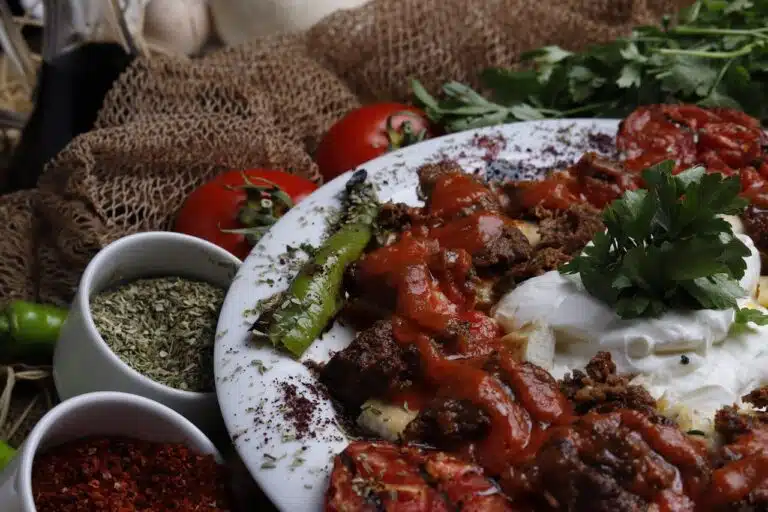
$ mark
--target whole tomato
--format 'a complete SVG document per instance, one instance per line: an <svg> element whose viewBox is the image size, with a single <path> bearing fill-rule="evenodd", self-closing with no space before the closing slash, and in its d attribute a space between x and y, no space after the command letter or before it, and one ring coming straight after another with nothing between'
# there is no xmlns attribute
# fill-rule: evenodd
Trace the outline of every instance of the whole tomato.
<svg viewBox="0 0 768 512"><path fill-rule="evenodd" d="M677 164L676 169L681 170L688 168L696 162L696 145L693 133L688 130L683 130L671 121L668 112L663 105L640 106L621 122L616 140L617 147L624 157L624 165L628 170L639 172L646 168L671 158L675 159ZM682 111L676 110L678 115L682 115Z"/></svg>
<svg viewBox="0 0 768 512"><path fill-rule="evenodd" d="M381 103L363 106L350 112L332 126L320 143L315 154L315 160L323 177L327 181L387 152L422 141L433 136L433 131L426 115L422 110L411 106L395 103Z"/></svg>
<svg viewBox="0 0 768 512"><path fill-rule="evenodd" d="M178 213L175 222L175 231L202 238L227 250L242 260L246 258L258 239L289 209L317 189L317 185L302 177L276 170L254 169L243 171L228 171L196 189L188 196Z"/></svg>

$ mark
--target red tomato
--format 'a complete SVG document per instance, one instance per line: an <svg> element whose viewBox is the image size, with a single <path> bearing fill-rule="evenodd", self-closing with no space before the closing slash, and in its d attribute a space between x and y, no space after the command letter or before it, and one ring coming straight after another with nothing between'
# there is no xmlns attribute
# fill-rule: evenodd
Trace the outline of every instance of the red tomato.
<svg viewBox="0 0 768 512"><path fill-rule="evenodd" d="M396 103L381 103L364 106L350 112L332 126L320 143L315 154L315 160L323 177L327 181L387 152L419 142L432 136L433 132L425 113L418 108Z"/></svg>
<svg viewBox="0 0 768 512"><path fill-rule="evenodd" d="M737 110L724 108L713 108L711 111L721 119L726 122L730 122L741 125L747 128L762 131L762 128L759 120L743 112Z"/></svg>
<svg viewBox="0 0 768 512"><path fill-rule="evenodd" d="M768 207L768 163L763 148L768 145L768 136L761 128L760 121L740 111L725 108L705 109L691 105L651 105L638 108L622 121L617 138L617 147L623 154L625 169L638 171L650 165L674 156L677 162L676 173L696 164L704 165L709 172L718 172L728 176L739 175L742 183L742 195L762 207Z"/></svg>
<svg viewBox="0 0 768 512"><path fill-rule="evenodd" d="M762 150L760 133L759 129L749 129L737 123L723 123L707 125L699 131L699 149L708 149L717 151L723 160L731 167L738 168L748 166L760 156Z"/></svg>
<svg viewBox="0 0 768 512"><path fill-rule="evenodd" d="M227 250L242 260L246 257L257 240L268 230L270 226L290 208L317 189L317 185L302 177L275 170L253 169L244 171L230 171L222 174L193 191L187 198L176 217L175 231L205 239Z"/></svg>
<svg viewBox="0 0 768 512"><path fill-rule="evenodd" d="M761 208L768 208L768 182L752 167L747 167L740 170L740 176L742 188L742 196L749 200L753 204Z"/></svg>
<svg viewBox="0 0 768 512"><path fill-rule="evenodd" d="M626 169L633 171L640 171L652 165L668 159L676 159L677 169L682 170L694 164L696 160L696 146L693 133L681 129L669 120L662 107L657 105L638 107L621 123L616 141L617 147L624 155Z"/></svg>
<svg viewBox="0 0 768 512"><path fill-rule="evenodd" d="M712 110L706 110L695 105L661 105L659 111L664 115L673 121L688 127L692 130L695 131L708 124L721 121L721 118Z"/></svg>
<svg viewBox="0 0 768 512"><path fill-rule="evenodd" d="M701 151L698 159L701 164L705 166L708 172L718 172L725 175L732 175L735 171L725 162L717 151L711 150Z"/></svg>
<svg viewBox="0 0 768 512"><path fill-rule="evenodd" d="M739 172L743 192L747 192L753 189L763 189L766 183L764 178L752 167L746 167Z"/></svg>

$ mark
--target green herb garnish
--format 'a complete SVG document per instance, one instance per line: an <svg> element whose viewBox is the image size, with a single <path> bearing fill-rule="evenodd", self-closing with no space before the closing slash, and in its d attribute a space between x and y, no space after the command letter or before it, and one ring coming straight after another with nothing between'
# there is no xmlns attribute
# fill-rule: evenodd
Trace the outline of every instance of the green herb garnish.
<svg viewBox="0 0 768 512"><path fill-rule="evenodd" d="M159 277L135 280L93 295L90 300L90 311L95 327L111 350L123 361L135 370L157 382L177 389L208 393L214 389L213 357L217 322L226 291L209 283L177 277Z"/></svg>
<svg viewBox="0 0 768 512"><path fill-rule="evenodd" d="M742 332L748 329L748 325L750 322L761 326L768 325L768 316L758 309L746 308L741 308L736 311L736 315L731 330L732 333L737 333Z"/></svg>
<svg viewBox="0 0 768 512"><path fill-rule="evenodd" d="M576 54L555 46L544 47L521 55L523 69L487 69L480 77L483 89L490 93L487 99L463 83L451 82L444 85L441 100L435 99L416 80L412 84L413 93L432 120L450 132L509 122L550 118L589 117L622 118L641 104L686 102L706 107L727 107L740 109L761 120L768 120L768 2L740 0L698 0L675 16L666 17L658 26L639 27L628 37L590 47Z"/></svg>
<svg viewBox="0 0 768 512"><path fill-rule="evenodd" d="M737 322L768 323L768 317L756 310L740 310L736 301L747 294L738 282L746 270L745 257L750 255L750 249L733 234L731 225L719 215L741 213L748 202L739 196L740 182L738 177L726 177L718 173L707 173L703 167L696 167L673 176L674 161L666 161L645 170L642 175L647 189L628 191L604 210L603 215L606 231L597 234L591 244L582 253L560 269L562 274L579 274L586 291L613 307L621 318L655 317L671 309L695 310L704 309L737 309Z"/></svg>

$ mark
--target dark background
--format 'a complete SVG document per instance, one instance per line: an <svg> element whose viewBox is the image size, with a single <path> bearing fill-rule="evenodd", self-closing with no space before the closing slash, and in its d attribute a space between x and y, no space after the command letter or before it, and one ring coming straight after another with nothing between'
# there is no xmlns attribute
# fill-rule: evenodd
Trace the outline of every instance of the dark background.
<svg viewBox="0 0 768 512"><path fill-rule="evenodd" d="M5 168L0 186L0 194L34 187L47 161L54 157L74 137L91 129L107 92L115 80L133 59L120 45L109 43L88 43L42 64L38 76L38 81L34 94L35 107L24 129L18 146L13 154L0 164ZM23 33L33 51L39 54L42 38L42 29L26 26ZM8 1L15 15L22 15L23 11L18 0Z"/></svg>

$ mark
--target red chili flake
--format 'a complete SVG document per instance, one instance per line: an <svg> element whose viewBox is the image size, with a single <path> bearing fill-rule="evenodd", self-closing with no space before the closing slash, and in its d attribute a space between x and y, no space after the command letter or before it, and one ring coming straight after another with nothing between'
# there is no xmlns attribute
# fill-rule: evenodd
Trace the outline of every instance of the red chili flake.
<svg viewBox="0 0 768 512"><path fill-rule="evenodd" d="M154 443L124 438L105 437L83 439L52 448L36 458L33 465L32 483L35 505L38 512L117 512L170 510L182 512L200 511L213 512L229 512L231 500L227 470L218 464L212 456L193 454L185 445Z"/></svg>

